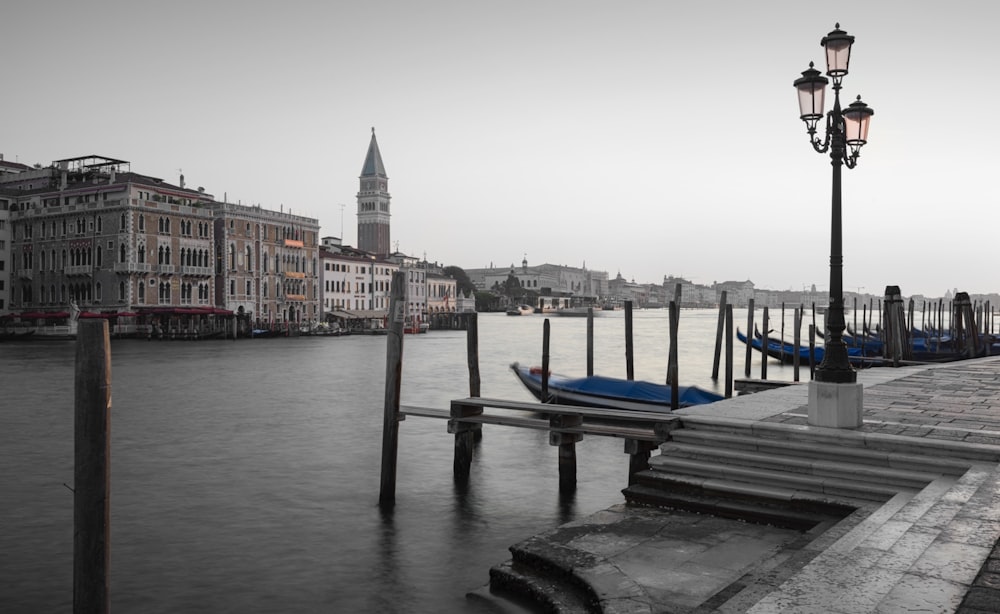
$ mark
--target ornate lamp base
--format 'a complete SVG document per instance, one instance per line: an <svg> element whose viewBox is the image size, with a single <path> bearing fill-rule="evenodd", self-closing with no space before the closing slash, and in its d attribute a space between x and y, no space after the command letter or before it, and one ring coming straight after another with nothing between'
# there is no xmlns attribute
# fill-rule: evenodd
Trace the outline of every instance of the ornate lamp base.
<svg viewBox="0 0 1000 614"><path fill-rule="evenodd" d="M863 407L863 386L859 383L838 383L811 381L809 387L808 424L814 426L837 428L857 428L862 425Z"/></svg>

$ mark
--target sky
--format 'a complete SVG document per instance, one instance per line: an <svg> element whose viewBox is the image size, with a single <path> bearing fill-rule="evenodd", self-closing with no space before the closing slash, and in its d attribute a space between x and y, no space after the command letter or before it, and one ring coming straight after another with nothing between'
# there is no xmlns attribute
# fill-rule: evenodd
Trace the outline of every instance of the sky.
<svg viewBox="0 0 1000 614"><path fill-rule="evenodd" d="M1000 279L994 278L999 127L988 111L996 107L995 24L991 3L978 0L846 2L521 1L214 1L12 0L0 12L0 37L5 49L0 148L5 159L31 164L93 154L130 161L132 171L204 188L217 198L318 218L322 236L342 236L345 244L356 245L358 179L373 126L390 181L393 247L410 255L465 268L549 263L600 270L641 283L659 283L669 274L702 284L743 279L773 290L829 289L831 158L812 151L799 112L793 82L811 61L826 69L820 40L837 24L856 38L841 98L844 106L859 96L876 111L857 168L843 171L844 291L881 295L887 285L899 285L904 295L1000 292Z"/></svg>

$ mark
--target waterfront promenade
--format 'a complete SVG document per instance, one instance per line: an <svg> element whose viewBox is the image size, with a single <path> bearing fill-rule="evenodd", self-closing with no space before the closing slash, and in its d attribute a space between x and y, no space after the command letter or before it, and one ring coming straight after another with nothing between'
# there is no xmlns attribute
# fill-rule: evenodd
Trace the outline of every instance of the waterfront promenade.
<svg viewBox="0 0 1000 614"><path fill-rule="evenodd" d="M856 430L825 429L807 426L807 386L795 385L676 412L682 421L741 436L754 432L778 434L790 445L839 446L860 457L888 456L894 480L917 476L911 487L885 486L889 494L846 515L821 522L807 532L744 522L712 515L621 504L511 546L515 559L545 559L586 588L584 600L599 601L602 612L766 613L777 612L820 613L900 612L909 611L975 614L1000 610L1000 356L946 364L860 371L858 380L864 384L864 425ZM839 479L828 461L814 460L806 471L825 468L828 482L846 490L850 477ZM768 496L781 497L783 489L761 477L756 488ZM517 571L510 561L491 572L494 581ZM917 467L925 457L950 470ZM726 476L721 472L713 481L721 484Z"/></svg>

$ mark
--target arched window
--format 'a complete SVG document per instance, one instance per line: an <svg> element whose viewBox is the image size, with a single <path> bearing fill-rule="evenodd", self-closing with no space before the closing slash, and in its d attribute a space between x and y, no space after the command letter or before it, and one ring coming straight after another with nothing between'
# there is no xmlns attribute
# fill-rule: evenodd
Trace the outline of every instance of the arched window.
<svg viewBox="0 0 1000 614"><path fill-rule="evenodd" d="M138 296L137 302L142 305L145 301L145 281L146 280L142 279L137 282Z"/></svg>
<svg viewBox="0 0 1000 614"><path fill-rule="evenodd" d="M252 265L252 248L249 244L246 247L246 266L245 264L246 271L250 272L253 270ZM248 233L249 231L249 223L248 225Z"/></svg>
<svg viewBox="0 0 1000 614"><path fill-rule="evenodd" d="M124 303L126 300L126 286L124 281L119 282L119 292L118 301Z"/></svg>
<svg viewBox="0 0 1000 614"><path fill-rule="evenodd" d="M140 215L138 219L138 223L139 231L145 231L145 217L144 215Z"/></svg>
<svg viewBox="0 0 1000 614"><path fill-rule="evenodd" d="M120 245L119 256L119 262L124 263L126 262L126 247L124 243Z"/></svg>
<svg viewBox="0 0 1000 614"><path fill-rule="evenodd" d="M96 222L96 231L99 233L103 232L102 217L98 216Z"/></svg>
<svg viewBox="0 0 1000 614"><path fill-rule="evenodd" d="M236 255L235 244L231 243L229 247L229 270L236 270Z"/></svg>
<svg viewBox="0 0 1000 614"><path fill-rule="evenodd" d="M126 232L127 228L127 217L125 213L122 213L120 217L120 232Z"/></svg>
<svg viewBox="0 0 1000 614"><path fill-rule="evenodd" d="M138 263L146 263L146 250L144 244L140 244L138 250Z"/></svg>

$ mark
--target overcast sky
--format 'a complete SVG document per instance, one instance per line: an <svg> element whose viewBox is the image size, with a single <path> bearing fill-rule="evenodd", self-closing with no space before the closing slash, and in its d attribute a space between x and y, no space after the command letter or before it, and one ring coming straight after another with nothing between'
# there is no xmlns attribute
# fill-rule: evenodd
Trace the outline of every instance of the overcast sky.
<svg viewBox="0 0 1000 614"><path fill-rule="evenodd" d="M130 160L134 171L176 182L182 168L188 187L202 186L217 198L319 218L322 233L356 246L356 193L372 126L376 130L392 193L392 244L408 254L466 268L527 262L589 267L640 282L661 282L664 275L683 276L697 283L750 279L760 288L829 290L831 178L829 157L813 152L799 117L793 82L812 60L825 69L820 39L838 23L856 39L843 92L845 105L860 95L876 112L858 168L844 171L844 290L881 294L886 285L899 285L905 295L1000 291L996 257L998 144L995 24L992 2L912 2L438 1L86 1L13 0L0 9L0 36L5 52L0 148L6 159L32 164L91 154Z"/></svg>

